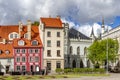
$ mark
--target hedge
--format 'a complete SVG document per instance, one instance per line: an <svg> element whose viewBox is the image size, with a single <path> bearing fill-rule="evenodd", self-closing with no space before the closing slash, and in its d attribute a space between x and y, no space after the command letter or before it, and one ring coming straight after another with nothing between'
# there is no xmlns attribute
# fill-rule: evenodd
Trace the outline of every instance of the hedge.
<svg viewBox="0 0 120 80"><path fill-rule="evenodd" d="M57 74L58 73L62 72L67 73L105 73L105 69L101 68L71 68L73 69L67 68L69 69L63 69L65 70L60 69L56 69Z"/></svg>

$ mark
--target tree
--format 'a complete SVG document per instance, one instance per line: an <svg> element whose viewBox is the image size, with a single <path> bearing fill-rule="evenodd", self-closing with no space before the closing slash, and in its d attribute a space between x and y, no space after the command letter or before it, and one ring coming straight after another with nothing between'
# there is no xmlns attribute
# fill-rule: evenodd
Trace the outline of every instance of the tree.
<svg viewBox="0 0 120 80"><path fill-rule="evenodd" d="M108 49L108 62L111 62L109 61L113 62L114 62L114 61L116 58L118 51L119 45L117 40L114 40L109 38L109 39L102 40L98 41L98 40L93 43L88 49L88 55L87 56L92 62L95 66L97 65L98 67L98 63L100 65L106 64L105 63L107 59L106 57L107 53L107 47Z"/></svg>
<svg viewBox="0 0 120 80"><path fill-rule="evenodd" d="M32 25L39 26L39 22L38 21L34 21L34 23L32 23Z"/></svg>

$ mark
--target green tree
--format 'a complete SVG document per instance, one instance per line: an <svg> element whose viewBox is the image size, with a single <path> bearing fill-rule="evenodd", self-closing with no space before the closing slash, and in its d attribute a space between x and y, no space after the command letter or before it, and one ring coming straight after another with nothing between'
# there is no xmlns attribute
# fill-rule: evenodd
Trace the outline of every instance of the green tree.
<svg viewBox="0 0 120 80"><path fill-rule="evenodd" d="M32 25L39 26L39 22L38 21L34 21L34 23L32 23Z"/></svg>
<svg viewBox="0 0 120 80"><path fill-rule="evenodd" d="M107 50L108 48L108 63L109 61L114 62L115 59L117 55L118 51L119 45L117 40L109 39L108 37L108 39L96 41L88 48L88 55L87 56L92 62L96 67L97 64L97 67L99 63L99 65L103 65L105 62L107 58L106 59Z"/></svg>

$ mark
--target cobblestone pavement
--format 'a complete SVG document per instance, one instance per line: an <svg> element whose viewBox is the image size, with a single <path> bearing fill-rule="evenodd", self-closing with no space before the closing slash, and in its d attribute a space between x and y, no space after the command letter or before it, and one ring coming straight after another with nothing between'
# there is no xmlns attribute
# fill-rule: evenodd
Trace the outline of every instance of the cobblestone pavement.
<svg viewBox="0 0 120 80"><path fill-rule="evenodd" d="M51 80L120 80L120 73L110 73L110 76L98 76L100 77L96 76L83 76L79 78L71 78L57 79L48 79ZM44 80L45 80L45 79L44 78Z"/></svg>

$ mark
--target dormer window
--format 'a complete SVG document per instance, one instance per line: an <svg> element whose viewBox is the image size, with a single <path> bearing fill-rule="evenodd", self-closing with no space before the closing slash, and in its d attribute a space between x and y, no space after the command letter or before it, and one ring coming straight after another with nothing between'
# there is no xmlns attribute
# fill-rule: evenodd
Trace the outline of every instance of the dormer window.
<svg viewBox="0 0 120 80"><path fill-rule="evenodd" d="M9 50L5 50L5 53L8 54L11 52Z"/></svg>
<svg viewBox="0 0 120 80"><path fill-rule="evenodd" d="M2 50L0 50L0 54L2 54Z"/></svg>
<svg viewBox="0 0 120 80"><path fill-rule="evenodd" d="M28 38L28 34L26 34L28 33L24 34L24 38Z"/></svg>
<svg viewBox="0 0 120 80"><path fill-rule="evenodd" d="M13 32L9 34L9 40L14 40L12 39L18 38L18 33L14 32Z"/></svg>
<svg viewBox="0 0 120 80"><path fill-rule="evenodd" d="M10 34L10 38L13 38L13 34Z"/></svg>
<svg viewBox="0 0 120 80"><path fill-rule="evenodd" d="M24 46L24 44L25 44L23 40L19 40L18 43L19 46Z"/></svg>
<svg viewBox="0 0 120 80"><path fill-rule="evenodd" d="M32 46L37 46L38 45L38 41L37 40L33 40L32 42Z"/></svg>

